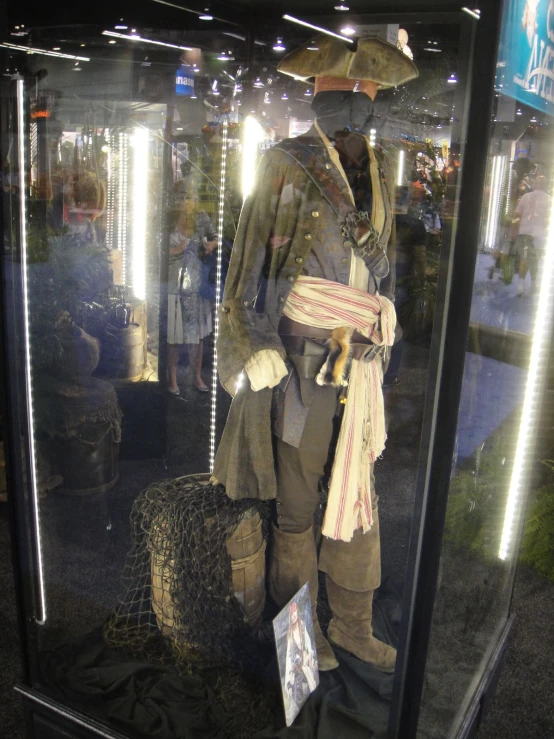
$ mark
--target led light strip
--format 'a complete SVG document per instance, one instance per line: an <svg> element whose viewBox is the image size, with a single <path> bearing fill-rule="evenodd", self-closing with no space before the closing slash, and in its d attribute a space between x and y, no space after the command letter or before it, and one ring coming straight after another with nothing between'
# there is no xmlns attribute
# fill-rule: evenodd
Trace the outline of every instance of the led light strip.
<svg viewBox="0 0 554 739"><path fill-rule="evenodd" d="M219 333L220 294L222 278L222 255L226 176L228 136L228 121L225 117L222 123L222 139L220 185L219 189L217 263L216 268L216 288L214 334L211 405L209 467L211 473L214 469L216 449L217 399L218 373L218 363L217 344Z"/></svg>
<svg viewBox="0 0 554 739"><path fill-rule="evenodd" d="M183 46L173 44L165 42L157 41L152 39L148 39L136 34L122 34L106 30L101 33L103 35L120 39L149 44L180 50L191 51L195 49L193 47Z"/></svg>
<svg viewBox="0 0 554 739"><path fill-rule="evenodd" d="M38 488L36 470L36 454L34 432L34 413L32 375L32 362L30 338L29 291L27 269L27 210L25 140L24 89L24 80L18 79L17 85L18 154L20 210L21 269L22 283L24 349L25 357L25 383L28 407L27 418L27 426L30 469L30 491L32 508L31 512L36 534L36 541L38 593L38 611L36 621L41 625L46 622L46 609L40 520L38 498Z"/></svg>
<svg viewBox="0 0 554 739"><path fill-rule="evenodd" d="M548 370L549 350L552 331L552 323L554 284L554 201L551 208L547 242L544 250L543 265L540 281L539 298L533 335L530 360L518 437L513 466L498 557L502 560L507 560L511 553L516 539L517 525L523 514L524 501L528 477L527 472L531 456L536 428L536 421L541 411L541 399L545 375Z"/></svg>
<svg viewBox="0 0 554 739"><path fill-rule="evenodd" d="M324 28L317 26L289 15L287 13L281 17L286 20L290 21L319 32L333 37L349 43L353 43L353 39L347 37L343 35L337 34Z"/></svg>
<svg viewBox="0 0 554 739"><path fill-rule="evenodd" d="M133 143L134 147L133 166L133 219L132 232L133 236L132 247L133 275L132 273L134 295L141 300L146 300L146 250L148 191L147 187L148 179L148 166L149 132L147 128L137 127L134 132Z"/></svg>
<svg viewBox="0 0 554 739"><path fill-rule="evenodd" d="M107 162L107 189L106 240L107 246L110 251L114 248L114 197L115 179L113 175L113 160L114 156L113 149L113 136L111 132L108 132L107 139L108 143Z"/></svg>
<svg viewBox="0 0 554 739"><path fill-rule="evenodd" d="M122 256L122 281L125 286L127 283L127 181L128 147L128 135L125 133L119 133L119 176L118 199L118 248L121 252Z"/></svg>

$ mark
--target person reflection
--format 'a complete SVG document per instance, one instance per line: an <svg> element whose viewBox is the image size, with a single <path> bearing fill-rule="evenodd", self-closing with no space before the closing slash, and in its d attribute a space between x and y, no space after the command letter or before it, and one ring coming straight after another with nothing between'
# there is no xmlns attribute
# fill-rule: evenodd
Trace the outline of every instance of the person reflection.
<svg viewBox="0 0 554 739"><path fill-rule="evenodd" d="M203 340L212 333L212 309L210 300L202 296L203 272L202 257L211 253L217 245L216 234L207 213L198 209L193 198L186 198L170 214L169 264L168 269L168 379L167 390L174 395L180 394L177 376L180 353L183 345L188 345L190 354L190 347L195 345L196 349L192 362L193 383L200 392L208 392L208 388L202 378Z"/></svg>

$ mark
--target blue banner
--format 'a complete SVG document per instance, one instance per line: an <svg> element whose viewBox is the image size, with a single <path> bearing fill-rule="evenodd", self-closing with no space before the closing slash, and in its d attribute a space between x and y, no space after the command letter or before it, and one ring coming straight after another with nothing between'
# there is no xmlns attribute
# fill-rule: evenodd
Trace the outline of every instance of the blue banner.
<svg viewBox="0 0 554 739"><path fill-rule="evenodd" d="M175 91L177 96L193 96L195 89L194 72L191 66L184 64L176 71L175 86Z"/></svg>
<svg viewBox="0 0 554 739"><path fill-rule="evenodd" d="M497 68L496 89L500 92L541 111L554 115L554 0L506 0L504 10Z"/></svg>

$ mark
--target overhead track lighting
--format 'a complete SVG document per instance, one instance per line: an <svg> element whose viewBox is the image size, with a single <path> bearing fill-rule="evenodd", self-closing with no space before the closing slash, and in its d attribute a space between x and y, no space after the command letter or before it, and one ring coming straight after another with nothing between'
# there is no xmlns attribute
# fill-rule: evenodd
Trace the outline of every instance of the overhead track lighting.
<svg viewBox="0 0 554 739"><path fill-rule="evenodd" d="M353 43L353 40L342 35L337 34L329 30L319 26L317 26L302 20L294 17L287 14L283 14L283 19L287 20L319 32L341 40L349 43Z"/></svg>
<svg viewBox="0 0 554 739"><path fill-rule="evenodd" d="M55 50L47 50L36 47L32 47L14 44L7 42L0 43L0 47L9 49L11 50L24 52L28 54L35 54L81 61L90 61L90 57L86 57L68 54L58 51L59 47L55 47Z"/></svg>
<svg viewBox="0 0 554 739"><path fill-rule="evenodd" d="M207 21L218 20L234 26L240 26L240 24L227 18L223 18L212 14L208 7L202 11L200 11L170 2L167 0L151 0L154 2L161 4L186 12L196 15L201 20Z"/></svg>
<svg viewBox="0 0 554 739"><path fill-rule="evenodd" d="M174 49L181 50L190 51L194 50L193 47L177 45L165 42L144 38L137 34L122 34L106 30L101 33L103 35L136 42L140 42Z"/></svg>

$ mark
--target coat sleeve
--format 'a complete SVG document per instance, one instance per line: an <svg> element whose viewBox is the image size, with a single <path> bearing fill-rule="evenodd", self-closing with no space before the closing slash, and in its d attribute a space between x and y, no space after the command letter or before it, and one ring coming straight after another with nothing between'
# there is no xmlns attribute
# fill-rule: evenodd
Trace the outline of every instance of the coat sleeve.
<svg viewBox="0 0 554 739"><path fill-rule="evenodd" d="M250 358L258 352L265 350L276 350L283 359L286 353L271 317L263 309L263 298L257 299L265 294L272 255L272 246L282 190L290 179L289 164L282 153L270 150L263 156L257 171L253 194L246 199L241 213L226 280L222 305L220 309L220 323L218 343L218 368L222 384L226 387L230 378L240 373Z"/></svg>

